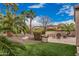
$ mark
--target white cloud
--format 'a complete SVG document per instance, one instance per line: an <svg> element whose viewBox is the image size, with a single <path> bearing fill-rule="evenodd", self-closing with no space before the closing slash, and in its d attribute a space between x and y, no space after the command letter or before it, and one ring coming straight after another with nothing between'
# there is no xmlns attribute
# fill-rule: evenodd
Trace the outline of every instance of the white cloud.
<svg viewBox="0 0 79 59"><path fill-rule="evenodd" d="M56 15L68 14L68 16L73 16L74 14L74 10L73 6L69 5L63 5L62 8L59 9L59 12L56 13Z"/></svg>
<svg viewBox="0 0 79 59"><path fill-rule="evenodd" d="M60 23L66 24L75 23L74 20L70 19L70 20L58 22L54 22L52 23L53 25L62 24Z"/></svg>
<svg viewBox="0 0 79 59"><path fill-rule="evenodd" d="M42 17L38 16L34 18L32 24L34 26L38 26L43 25L39 22L38 21L42 19L40 18Z"/></svg>
<svg viewBox="0 0 79 59"><path fill-rule="evenodd" d="M66 24L75 23L73 19L70 19L66 21L56 22L50 22L49 25L55 25L62 24ZM32 27L37 26L42 26L42 24L38 21L42 19L41 18L40 16L36 16L33 20L32 23ZM30 23L30 20L29 17L27 22L26 20L26 22L29 27Z"/></svg>
<svg viewBox="0 0 79 59"><path fill-rule="evenodd" d="M70 16L74 16L74 8L72 7L71 6L69 14Z"/></svg>
<svg viewBox="0 0 79 59"><path fill-rule="evenodd" d="M42 24L37 21L41 19L40 16L38 16L36 17L32 20L32 27L37 26L41 26ZM30 20L29 17L27 22L26 20L26 22L29 27L30 23Z"/></svg>
<svg viewBox="0 0 79 59"><path fill-rule="evenodd" d="M30 8L43 8L45 3L39 3L41 4L37 4L27 7Z"/></svg>

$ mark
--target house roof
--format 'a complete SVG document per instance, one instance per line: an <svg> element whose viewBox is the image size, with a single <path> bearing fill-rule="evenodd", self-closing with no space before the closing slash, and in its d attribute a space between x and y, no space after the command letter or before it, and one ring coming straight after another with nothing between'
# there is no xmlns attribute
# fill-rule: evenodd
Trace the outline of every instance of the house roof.
<svg viewBox="0 0 79 59"><path fill-rule="evenodd" d="M76 5L75 8L76 9L78 10L79 9L79 5Z"/></svg>

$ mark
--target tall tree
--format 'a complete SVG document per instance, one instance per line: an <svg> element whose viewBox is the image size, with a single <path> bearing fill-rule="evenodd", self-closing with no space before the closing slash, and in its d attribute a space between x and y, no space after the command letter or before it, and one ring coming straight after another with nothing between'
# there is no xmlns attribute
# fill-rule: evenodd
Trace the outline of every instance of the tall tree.
<svg viewBox="0 0 79 59"><path fill-rule="evenodd" d="M11 12L11 11L15 13L18 9L18 7L16 3L4 3L5 7L6 5L7 10Z"/></svg>
<svg viewBox="0 0 79 59"><path fill-rule="evenodd" d="M24 25L26 24L22 20L23 18L19 18L19 19L21 19L21 20L17 20L15 18L18 18L13 16L13 14L9 11L9 9L7 10L6 15L4 16L3 15L0 15L0 32L6 31L5 32L9 32L10 31L10 32L14 32L14 28L16 28L17 25L21 27L24 29ZM12 55L15 56L15 55L18 55L19 52L18 49L21 51L25 50L24 51L26 50L25 46L19 43L14 43L14 42L10 41L10 38L2 35L0 35L0 51L2 51L3 54L2 55L5 55L6 54L6 55ZM19 23L23 23L19 25L19 24L16 24L18 21ZM24 24L24 25L21 25ZM19 21L20 21L20 22ZM15 25L15 26L14 26ZM19 28L20 29L20 28ZM1 55L1 54L0 55Z"/></svg>
<svg viewBox="0 0 79 59"><path fill-rule="evenodd" d="M25 21L25 17L24 19L23 15L18 15L20 16L15 17L14 22L14 26L17 30L17 32L22 33L23 31L24 34L29 31L29 29Z"/></svg>
<svg viewBox="0 0 79 59"><path fill-rule="evenodd" d="M15 8L16 4L10 4L10 3L5 4L6 6L8 8L6 9L7 11L6 11L6 15L2 18L2 20L0 21L3 26L2 26L2 30L1 31L5 31L8 34L9 32L12 32L12 33L21 33L21 32L26 33L28 28L25 22L24 22L24 17L22 15L19 15L19 16L14 16L14 13L12 13L13 11L11 11L11 9L13 9L14 8L14 11L16 11L17 10L17 8ZM13 6L11 7L11 6ZM10 11L9 11L10 10Z"/></svg>
<svg viewBox="0 0 79 59"><path fill-rule="evenodd" d="M0 20L1 27L0 25L1 28L0 29L1 32L6 32L7 34L11 32L13 33L17 33L15 34L20 33L24 33L24 34L28 32L28 30L29 30L27 25L24 20L24 19L21 15L14 17L11 13L9 14L8 15L3 17L2 20Z"/></svg>
<svg viewBox="0 0 79 59"><path fill-rule="evenodd" d="M32 21L35 16L35 12L32 10L25 10L27 11L23 11L22 14L24 14L25 17L30 18L30 34L32 34Z"/></svg>
<svg viewBox="0 0 79 59"><path fill-rule="evenodd" d="M47 16L43 16L42 15L41 20L38 21L42 24L42 25L44 28L44 34L47 30L47 25L51 22L51 18L50 18Z"/></svg>

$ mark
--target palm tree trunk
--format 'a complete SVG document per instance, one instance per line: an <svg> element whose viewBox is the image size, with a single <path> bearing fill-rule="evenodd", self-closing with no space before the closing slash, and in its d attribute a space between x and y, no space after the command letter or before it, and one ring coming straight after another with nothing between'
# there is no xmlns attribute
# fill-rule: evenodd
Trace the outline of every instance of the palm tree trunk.
<svg viewBox="0 0 79 59"><path fill-rule="evenodd" d="M30 34L32 34L32 19L30 17Z"/></svg>

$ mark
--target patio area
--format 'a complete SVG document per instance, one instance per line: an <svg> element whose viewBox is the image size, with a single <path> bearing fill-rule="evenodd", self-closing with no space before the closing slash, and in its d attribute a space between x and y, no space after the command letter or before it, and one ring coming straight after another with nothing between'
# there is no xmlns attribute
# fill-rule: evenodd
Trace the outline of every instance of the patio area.
<svg viewBox="0 0 79 59"><path fill-rule="evenodd" d="M64 39L65 38L58 39L50 37L48 38L48 42L59 43L68 44L72 45L76 45L76 38L74 37L68 37Z"/></svg>
<svg viewBox="0 0 79 59"><path fill-rule="evenodd" d="M76 45L76 38L74 37L70 37L58 39L54 38L50 36L47 38L47 42L58 43L68 44L72 45ZM33 36L29 36L25 35L26 36L22 36L14 37L16 36L12 37L11 36L11 40L15 42L26 43L38 43L42 42L42 40L38 41L39 40L34 40ZM31 38L33 39L30 39Z"/></svg>

